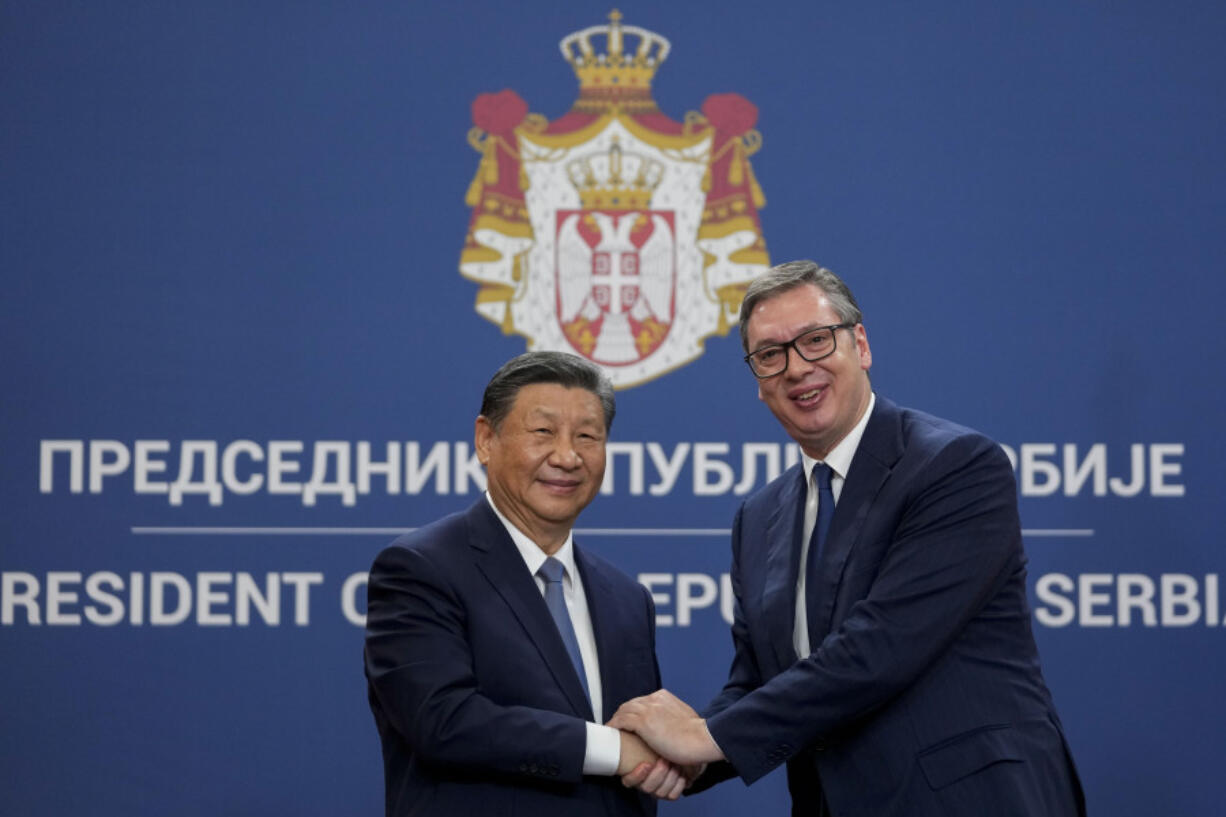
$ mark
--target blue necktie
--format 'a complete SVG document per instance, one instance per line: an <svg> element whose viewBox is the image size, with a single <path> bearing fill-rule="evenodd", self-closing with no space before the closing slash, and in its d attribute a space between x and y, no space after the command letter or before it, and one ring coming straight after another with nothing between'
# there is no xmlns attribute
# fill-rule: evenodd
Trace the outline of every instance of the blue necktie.
<svg viewBox="0 0 1226 817"><path fill-rule="evenodd" d="M544 599L553 618L582 685L585 695L591 700L585 671L573 625L566 605L562 581L565 569L563 564L554 557L548 557L537 572L545 581Z"/></svg>
<svg viewBox="0 0 1226 817"><path fill-rule="evenodd" d="M807 552L805 601L811 651L817 646L815 642L817 634L816 624L818 620L816 614L819 605L820 595L818 591L821 556L834 510L834 500L831 485L832 469L827 465L819 463L814 466L813 476L818 492L818 509Z"/></svg>

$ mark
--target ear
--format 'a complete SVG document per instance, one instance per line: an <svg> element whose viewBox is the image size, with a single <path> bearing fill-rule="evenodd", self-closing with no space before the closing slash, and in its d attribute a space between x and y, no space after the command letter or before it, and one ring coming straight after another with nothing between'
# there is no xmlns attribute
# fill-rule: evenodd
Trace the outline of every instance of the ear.
<svg viewBox="0 0 1226 817"><path fill-rule="evenodd" d="M866 330L863 324L858 324L854 329L857 354L861 369L867 371L871 368L872 362L872 358L871 349L868 342Z"/></svg>
<svg viewBox="0 0 1226 817"><path fill-rule="evenodd" d="M487 418L483 414L476 417L474 432L474 442L479 461L483 465L487 465L490 457L490 452L496 433Z"/></svg>

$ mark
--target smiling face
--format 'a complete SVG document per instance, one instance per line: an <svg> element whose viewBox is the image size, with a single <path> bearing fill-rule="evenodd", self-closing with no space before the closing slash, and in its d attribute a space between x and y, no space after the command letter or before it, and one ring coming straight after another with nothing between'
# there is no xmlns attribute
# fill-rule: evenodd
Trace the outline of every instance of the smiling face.
<svg viewBox="0 0 1226 817"><path fill-rule="evenodd" d="M857 324L854 328L836 330L837 350L831 355L815 362L804 361L794 350L788 349L787 368L780 374L758 381L759 398L768 406L787 432L811 458L822 459L851 431L868 407L872 389L867 373L871 366L871 353L863 325ZM773 344L786 343L809 329L843 322L824 292L817 286L806 284L782 292L755 305L746 323L748 352Z"/></svg>
<svg viewBox="0 0 1226 817"><path fill-rule="evenodd" d="M489 491L499 511L547 553L553 554L564 542L577 517L599 490L605 467L606 426L600 399L584 388L568 388L551 382L522 386L497 430L483 414L476 419L475 444L480 462L486 466Z"/></svg>

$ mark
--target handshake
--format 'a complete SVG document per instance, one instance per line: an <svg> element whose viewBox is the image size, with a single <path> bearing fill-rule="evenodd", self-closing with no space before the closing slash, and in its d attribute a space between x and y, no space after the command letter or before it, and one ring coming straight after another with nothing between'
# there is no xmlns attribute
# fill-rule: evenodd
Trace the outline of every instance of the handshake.
<svg viewBox="0 0 1226 817"><path fill-rule="evenodd" d="M703 719L688 705L666 690L662 689L653 694L626 701L606 724L621 731L621 761L617 772L625 785L661 799L676 800L702 772L708 763L723 759L723 754L712 738Z"/></svg>

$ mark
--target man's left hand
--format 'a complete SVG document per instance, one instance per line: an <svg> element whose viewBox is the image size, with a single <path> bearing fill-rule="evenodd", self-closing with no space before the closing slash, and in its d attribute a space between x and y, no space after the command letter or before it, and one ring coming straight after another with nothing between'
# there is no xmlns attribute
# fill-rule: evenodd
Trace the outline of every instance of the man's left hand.
<svg viewBox="0 0 1226 817"><path fill-rule="evenodd" d="M650 695L630 700L620 707L608 725L638 734L648 745L662 756L678 764L691 766L723 759L723 754L712 738L703 719L688 705L666 690L662 689Z"/></svg>

